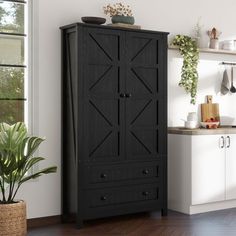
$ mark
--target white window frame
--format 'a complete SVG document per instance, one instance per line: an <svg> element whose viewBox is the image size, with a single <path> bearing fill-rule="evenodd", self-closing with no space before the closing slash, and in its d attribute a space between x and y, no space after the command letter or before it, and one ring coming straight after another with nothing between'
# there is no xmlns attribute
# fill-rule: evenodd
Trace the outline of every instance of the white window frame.
<svg viewBox="0 0 236 236"><path fill-rule="evenodd" d="M27 65L28 74L26 78L27 80L28 103L27 106L28 112L27 116L28 121L27 126L28 124L28 132L33 135L39 136L39 58L38 60L39 52L39 23L38 4L38 0L27 0L28 7L27 8L26 20L25 21L27 25L28 29L28 34L27 50L26 50L28 58ZM33 174L39 170L39 165L37 164L31 168L29 174ZM33 182L37 182L39 178L30 180ZM40 151L36 150L36 155L38 155Z"/></svg>
<svg viewBox="0 0 236 236"><path fill-rule="evenodd" d="M39 116L38 112L39 104L39 82L38 78L39 72L39 64L38 60L39 50L39 42L38 37L39 39L38 24L39 19L38 10L38 0L28 0L27 5L28 3L26 18L25 22L26 22L28 29L28 35L27 33L28 38L26 47L27 57L28 57L27 64L27 78L26 76L27 84L28 101L27 108L27 113L25 119L27 122L29 133L36 135L40 134L39 133L39 122L38 118Z"/></svg>
<svg viewBox="0 0 236 236"><path fill-rule="evenodd" d="M37 2L33 0L21 0L26 3L23 3L19 1L19 4L23 4L25 5L24 10L24 34L26 35L24 38L24 65L26 66L24 70L24 98L25 96L26 100L24 103L24 121L26 124L30 133L33 133L35 124L33 123L34 117L33 118L34 110L34 80L35 74L33 69L34 67L34 60L33 62L34 55L33 48L34 50L33 37L33 33L34 29L33 27L34 23L33 2ZM17 3L17 1L18 0L14 1L3 0L3 2L10 2Z"/></svg>

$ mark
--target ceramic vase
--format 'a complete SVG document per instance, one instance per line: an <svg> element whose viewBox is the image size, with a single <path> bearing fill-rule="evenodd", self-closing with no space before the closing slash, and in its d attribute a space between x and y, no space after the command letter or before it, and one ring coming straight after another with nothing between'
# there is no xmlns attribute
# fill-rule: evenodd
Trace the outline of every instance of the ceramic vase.
<svg viewBox="0 0 236 236"><path fill-rule="evenodd" d="M116 15L112 17L111 20L113 24L120 23L126 24L130 24L133 25L135 21L133 16L126 16Z"/></svg>
<svg viewBox="0 0 236 236"><path fill-rule="evenodd" d="M210 39L210 41L209 48L214 49L219 49L219 40L217 39L212 39L214 38Z"/></svg>

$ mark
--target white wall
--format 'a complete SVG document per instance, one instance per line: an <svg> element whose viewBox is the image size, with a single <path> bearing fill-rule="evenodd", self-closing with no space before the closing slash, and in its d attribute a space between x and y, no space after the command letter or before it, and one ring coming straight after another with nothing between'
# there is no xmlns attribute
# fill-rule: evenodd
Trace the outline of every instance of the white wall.
<svg viewBox="0 0 236 236"><path fill-rule="evenodd" d="M198 94L197 98L196 105L190 105L190 96L187 96L184 90L178 86L178 81L180 80L180 76L182 64L182 59L177 51L169 50L169 67L168 90L169 94L168 111L169 118L168 120L169 126L183 126L184 122L180 119L186 119L188 112L193 111L198 112L199 120L201 115L200 108L200 104L205 102L205 95L213 95L213 102L219 103L221 120L223 125L236 125L236 106L234 106L236 99L236 95L230 93L224 96L220 94L220 88L223 76L223 72L226 67L228 74L230 80L230 68L219 65L222 61L236 61L236 56L229 55L202 53L200 55L200 60L198 68L199 77L198 90ZM234 68L234 81L236 85L236 71Z"/></svg>
<svg viewBox="0 0 236 236"><path fill-rule="evenodd" d="M86 15L99 16L104 16L101 7L108 3L117 1L93 0L32 0L36 5L39 17L34 26L34 30L36 35L36 47L39 49L34 58L37 66L35 78L39 80L34 83L38 84L35 94L39 93L38 102L38 109L34 112L39 115L35 117L40 136L47 136L47 140L42 147L39 154L48 158L46 164L55 164L59 166L59 170L57 174L43 177L36 182L26 184L20 193L19 197L27 200L28 206L28 217L31 218L61 214L60 193L61 189L60 184L60 107L61 103L60 98L60 32L59 27L73 22L79 22L81 17ZM173 1L149 0L145 1L141 0L129 0L125 1L132 6L137 24L142 25L142 28L147 29L168 31L174 34L192 34L192 29L200 16L205 31L215 26L223 32L222 38L236 38L236 30L234 26L236 21L235 4L235 0L229 0L223 3L218 0L189 0ZM236 61L236 56L214 55L202 54L199 69L200 77L198 103L203 102L204 95L211 94L215 96L215 100L220 103L221 114L228 116L236 116L235 96L216 96L219 86L220 79L219 75L222 70L218 65L218 62L223 60ZM189 97L185 95L184 91L177 85L180 78L181 60L177 51L169 51L169 125L182 125L180 119L186 117L188 111L197 110L197 106L189 105Z"/></svg>

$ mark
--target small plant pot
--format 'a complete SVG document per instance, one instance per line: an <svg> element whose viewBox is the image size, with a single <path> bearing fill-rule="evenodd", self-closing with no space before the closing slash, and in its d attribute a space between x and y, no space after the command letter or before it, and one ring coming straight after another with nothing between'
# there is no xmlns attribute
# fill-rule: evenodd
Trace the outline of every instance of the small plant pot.
<svg viewBox="0 0 236 236"><path fill-rule="evenodd" d="M201 37L196 37L194 38L196 42L198 48L201 48Z"/></svg>
<svg viewBox="0 0 236 236"><path fill-rule="evenodd" d="M0 204L0 235L9 236L17 235L18 236L25 236L27 232L26 221L26 205L24 201L19 201L19 202L11 204Z"/></svg>
<svg viewBox="0 0 236 236"><path fill-rule="evenodd" d="M210 39L210 41L209 48L214 49L219 49L219 40L217 39Z"/></svg>
<svg viewBox="0 0 236 236"><path fill-rule="evenodd" d="M135 22L134 17L130 16L126 16L116 15L112 17L111 20L113 24L118 23L128 24L133 25Z"/></svg>

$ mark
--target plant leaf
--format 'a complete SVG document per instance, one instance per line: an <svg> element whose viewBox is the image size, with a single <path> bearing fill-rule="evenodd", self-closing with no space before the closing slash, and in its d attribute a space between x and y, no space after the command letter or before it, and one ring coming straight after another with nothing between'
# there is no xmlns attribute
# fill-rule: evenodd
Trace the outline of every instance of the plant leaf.
<svg viewBox="0 0 236 236"><path fill-rule="evenodd" d="M19 183L19 185L20 185L25 182L31 179L34 179L41 176L41 175L46 174L55 173L57 171L57 167L55 166L47 168L46 168L37 172L22 179Z"/></svg>
<svg viewBox="0 0 236 236"><path fill-rule="evenodd" d="M0 199L0 202L13 202L16 194L20 186L25 182L31 179L36 178L42 175L56 172L57 168L53 166L53 167L46 168L28 176L26 174L33 166L39 162L45 159L42 157L33 157L33 155L40 145L44 140L44 138L29 136L27 133L27 129L24 123L20 122L11 125L4 123L0 123L0 185L1 183L0 193L2 193L2 199ZM6 186L10 186L10 190L5 192ZM8 197L6 196L6 192L8 193Z"/></svg>

